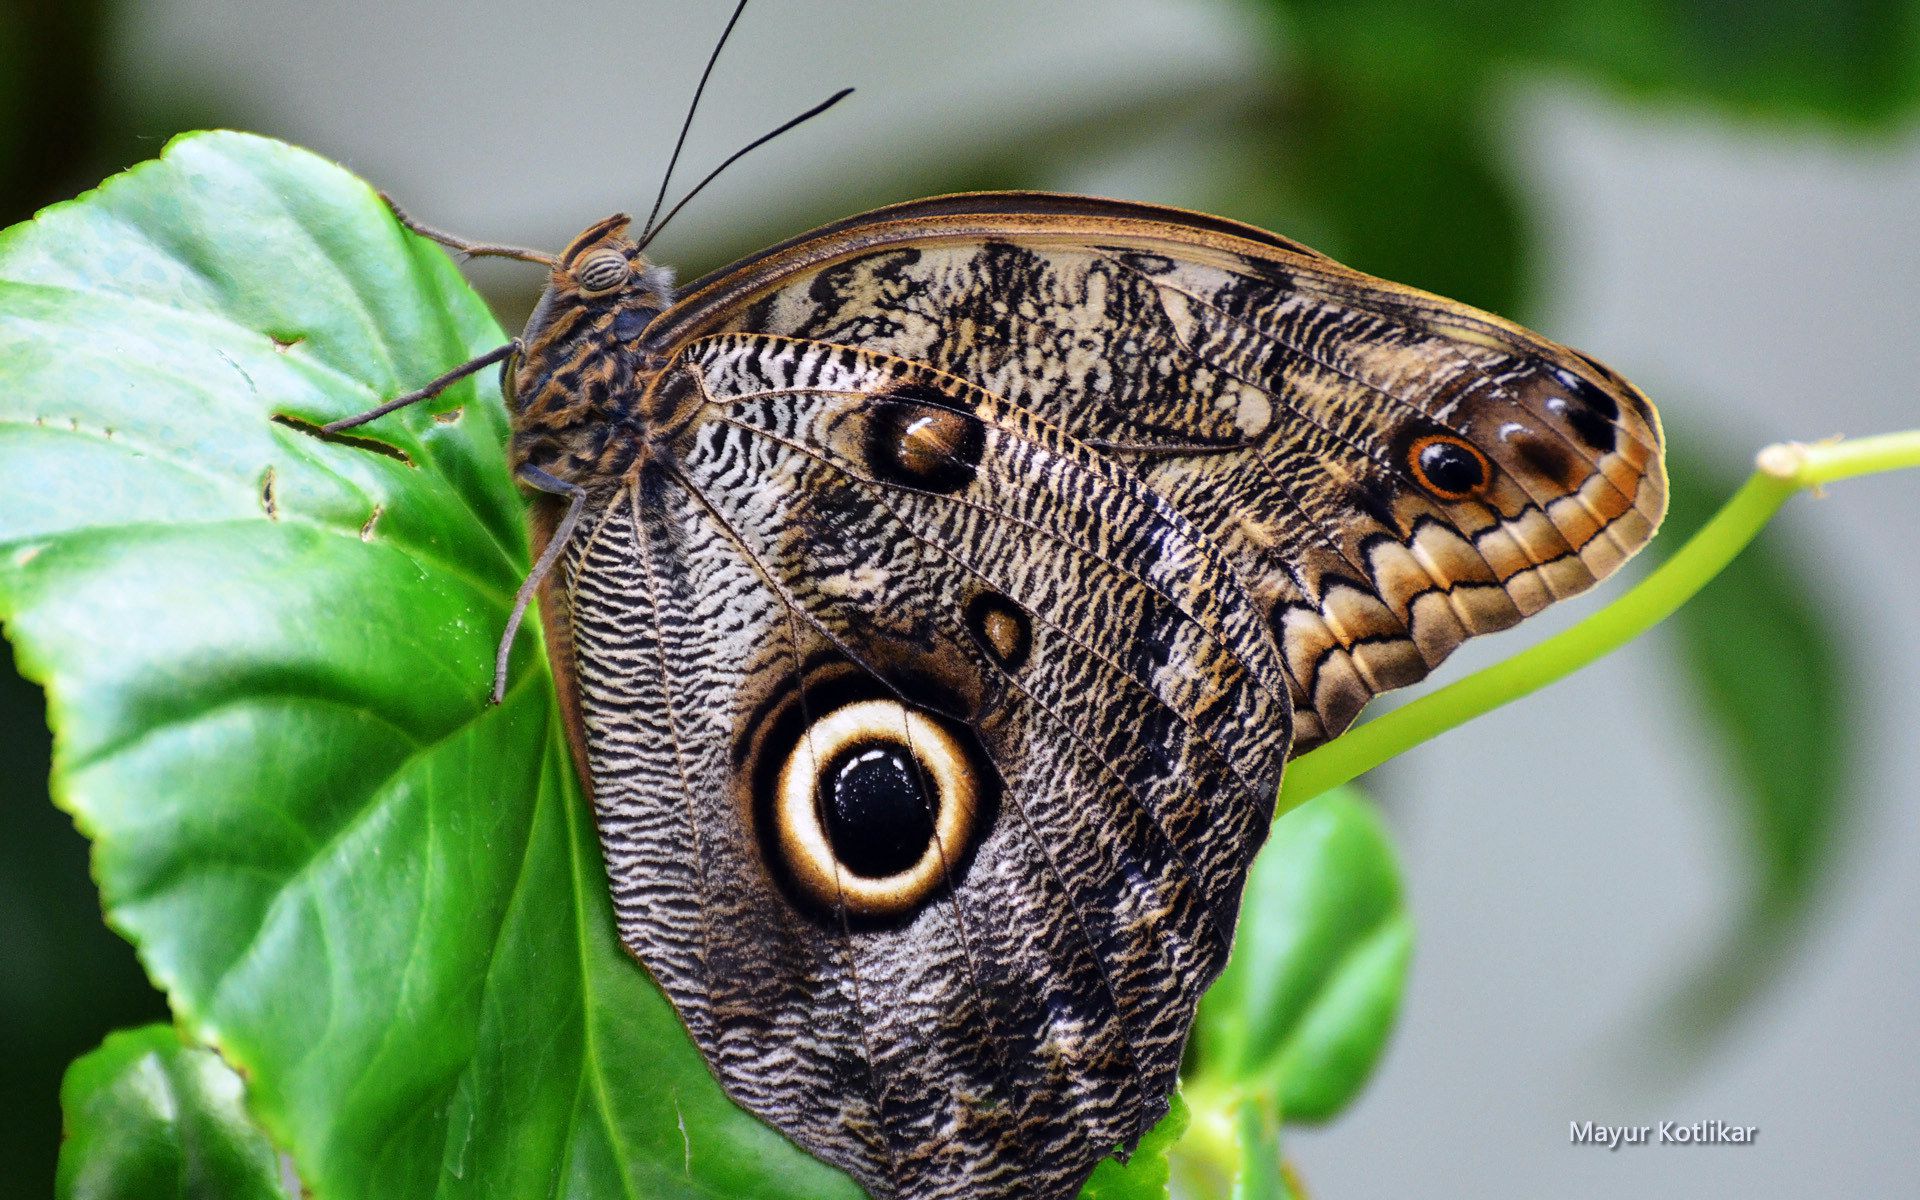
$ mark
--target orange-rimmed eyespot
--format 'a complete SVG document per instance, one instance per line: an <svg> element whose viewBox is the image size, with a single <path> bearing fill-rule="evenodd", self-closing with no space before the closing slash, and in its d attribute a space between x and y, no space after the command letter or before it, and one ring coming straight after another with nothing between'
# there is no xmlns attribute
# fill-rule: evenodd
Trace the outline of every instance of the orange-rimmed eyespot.
<svg viewBox="0 0 1920 1200"><path fill-rule="evenodd" d="M625 253L614 248L605 248L586 253L573 268L575 282L582 295L593 296L604 295L616 290L626 283L631 273L630 261Z"/></svg>
<svg viewBox="0 0 1920 1200"><path fill-rule="evenodd" d="M892 699L868 699L845 704L814 720L796 740L778 774L772 803L773 844L791 881L816 905L866 918L890 918L913 910L948 880L973 835L982 784L967 749L939 722Z"/></svg>
<svg viewBox="0 0 1920 1200"><path fill-rule="evenodd" d="M1467 441L1449 434L1431 434L1414 439L1408 453L1408 465L1417 483L1434 496L1447 501L1462 501L1478 495L1492 479L1492 468L1484 453Z"/></svg>

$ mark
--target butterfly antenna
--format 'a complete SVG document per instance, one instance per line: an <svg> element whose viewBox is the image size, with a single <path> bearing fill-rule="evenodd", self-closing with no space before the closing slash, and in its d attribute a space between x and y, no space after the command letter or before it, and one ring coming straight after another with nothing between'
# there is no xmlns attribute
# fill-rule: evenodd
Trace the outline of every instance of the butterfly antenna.
<svg viewBox="0 0 1920 1200"><path fill-rule="evenodd" d="M655 200L643 228L642 238L652 229L654 218L658 215L705 89L719 57L749 0L739 1L708 59L687 111Z"/></svg>
<svg viewBox="0 0 1920 1200"><path fill-rule="evenodd" d="M379 196L399 223L410 231L470 258L486 256L505 257L553 267L557 257L546 252L519 247L471 241L420 223L409 215L386 192L379 192Z"/></svg>
<svg viewBox="0 0 1920 1200"><path fill-rule="evenodd" d="M729 167L750 152L828 110L853 92L855 88L847 87L734 152L681 199L640 241L637 249L643 250L692 199Z"/></svg>

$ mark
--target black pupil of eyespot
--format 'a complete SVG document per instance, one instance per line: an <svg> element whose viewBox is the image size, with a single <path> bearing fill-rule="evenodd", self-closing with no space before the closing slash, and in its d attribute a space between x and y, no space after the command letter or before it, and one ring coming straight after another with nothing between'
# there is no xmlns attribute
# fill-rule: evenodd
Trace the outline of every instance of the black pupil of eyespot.
<svg viewBox="0 0 1920 1200"><path fill-rule="evenodd" d="M869 878L884 878L905 871L918 862L934 837L933 796L923 794L917 769L905 747L882 742L851 747L830 761L822 777L822 806L826 836L840 864L855 874Z"/></svg>
<svg viewBox="0 0 1920 1200"><path fill-rule="evenodd" d="M1419 451L1419 463L1421 471L1434 489L1450 493L1468 493L1479 487L1485 480L1483 469L1478 458L1468 449L1452 442L1434 440Z"/></svg>

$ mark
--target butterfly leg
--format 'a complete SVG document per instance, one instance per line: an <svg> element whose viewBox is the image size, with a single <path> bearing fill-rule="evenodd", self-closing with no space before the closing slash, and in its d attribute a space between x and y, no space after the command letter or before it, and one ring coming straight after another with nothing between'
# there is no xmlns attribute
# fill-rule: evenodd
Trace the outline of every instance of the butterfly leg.
<svg viewBox="0 0 1920 1200"><path fill-rule="evenodd" d="M523 349L522 341L517 337L504 345L463 363L419 388L356 415L331 422L322 427L324 433L335 433L365 424L389 413L435 396L453 384L493 364L508 358Z"/></svg>
<svg viewBox="0 0 1920 1200"><path fill-rule="evenodd" d="M490 703L498 705L504 697L511 649L528 607L541 584L557 562L569 543L576 529L588 494L580 485L560 479L536 467L522 466L516 474L520 481L544 493L567 497L568 508L540 556L520 588L497 649L495 671Z"/></svg>

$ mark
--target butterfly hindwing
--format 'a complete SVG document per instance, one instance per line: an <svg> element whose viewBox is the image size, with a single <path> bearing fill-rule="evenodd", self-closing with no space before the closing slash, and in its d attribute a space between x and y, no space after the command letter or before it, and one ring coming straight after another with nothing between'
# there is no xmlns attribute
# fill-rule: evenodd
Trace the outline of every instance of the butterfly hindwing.
<svg viewBox="0 0 1920 1200"><path fill-rule="evenodd" d="M593 785L622 936L668 993L730 1093L883 1196L1061 1195L1164 1112L1198 996L1224 964L1247 867L1266 830L1290 734L1286 677L1257 603L1214 543L1127 471L1016 405L923 364L826 342L723 334L688 343L672 369L689 413L669 464L605 498L571 555L573 638Z"/></svg>

